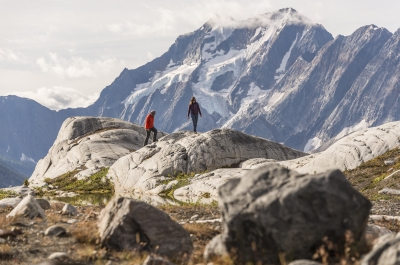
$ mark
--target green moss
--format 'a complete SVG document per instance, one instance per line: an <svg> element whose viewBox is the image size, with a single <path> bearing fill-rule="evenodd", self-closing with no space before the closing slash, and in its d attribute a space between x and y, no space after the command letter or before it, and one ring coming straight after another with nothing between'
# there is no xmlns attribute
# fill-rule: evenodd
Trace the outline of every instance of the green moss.
<svg viewBox="0 0 400 265"><path fill-rule="evenodd" d="M9 198L17 197L19 195L13 191L10 191L0 190L0 199Z"/></svg>
<svg viewBox="0 0 400 265"><path fill-rule="evenodd" d="M386 178L387 174L383 174L373 179L372 183L375 184L379 183L381 181Z"/></svg>
<svg viewBox="0 0 400 265"><path fill-rule="evenodd" d="M165 191L160 194L162 196L167 196L173 198L173 195L174 191L184 186L186 186L190 184L190 179L194 177L195 173L193 172L186 174L182 172L180 173L179 173L174 177L169 177L168 180L163 181L161 184L167 184L172 181L175 180L176 180L179 182L170 189Z"/></svg>
<svg viewBox="0 0 400 265"><path fill-rule="evenodd" d="M392 198L388 195L384 194L375 194L369 198L371 201L384 200L388 200Z"/></svg>
<svg viewBox="0 0 400 265"><path fill-rule="evenodd" d="M56 178L52 179L45 179L45 182L50 185L52 185L59 190L76 192L77 193L112 193L114 189L112 184L106 176L108 172L109 168L102 168L101 170L87 178L80 180L76 179L75 175L81 171L79 170L75 170L64 174Z"/></svg>

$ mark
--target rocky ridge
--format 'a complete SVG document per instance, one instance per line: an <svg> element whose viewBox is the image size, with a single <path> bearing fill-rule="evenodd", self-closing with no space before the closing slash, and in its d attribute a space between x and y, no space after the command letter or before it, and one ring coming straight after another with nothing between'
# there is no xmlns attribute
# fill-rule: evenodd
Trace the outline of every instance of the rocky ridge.
<svg viewBox="0 0 400 265"><path fill-rule="evenodd" d="M191 132L180 132L174 133L162 138L157 142L142 148L135 152L121 158L110 167L107 177L114 183L115 191L118 193L126 192L131 193L149 193L158 194L171 188L164 182L174 181L178 174L186 175L199 173L225 167L237 167L240 163L252 158L266 158L278 160L285 160L297 158L305 155L304 153L264 139L252 136L230 129L216 129L206 133L198 134Z"/></svg>
<svg viewBox="0 0 400 265"><path fill-rule="evenodd" d="M140 126L114 118L80 117L71 117L65 120L53 145L50 149L46 157L39 161L34 172L29 180L33 185L43 185L44 179L53 179L69 172L77 171L76 178L81 179L94 174L103 168L107 168L113 165L119 158L137 150L142 147L146 134L145 129ZM158 137L164 136L164 132L159 132Z"/></svg>

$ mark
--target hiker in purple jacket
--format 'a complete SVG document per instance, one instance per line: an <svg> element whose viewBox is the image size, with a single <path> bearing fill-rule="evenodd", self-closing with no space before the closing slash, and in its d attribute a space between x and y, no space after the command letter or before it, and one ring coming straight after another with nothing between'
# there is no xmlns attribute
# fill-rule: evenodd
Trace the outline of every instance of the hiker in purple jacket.
<svg viewBox="0 0 400 265"><path fill-rule="evenodd" d="M202 118L202 116L199 104L196 101L195 97L192 97L190 101L190 103L188 109L188 120L189 118L189 114L190 114L192 119L193 125L193 129L195 133L197 133L197 129L198 115L199 113Z"/></svg>

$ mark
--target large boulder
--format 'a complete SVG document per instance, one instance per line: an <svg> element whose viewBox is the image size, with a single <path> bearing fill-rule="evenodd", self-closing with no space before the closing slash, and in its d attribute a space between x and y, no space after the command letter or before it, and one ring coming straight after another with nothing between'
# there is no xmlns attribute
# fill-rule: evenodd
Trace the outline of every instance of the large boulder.
<svg viewBox="0 0 400 265"><path fill-rule="evenodd" d="M192 173L200 173L224 167L238 167L240 163L252 158L266 158L278 160L285 160L297 158L305 155L305 153L286 147L282 145L262 138L256 137L237 131L229 129L216 129L206 133L198 134L190 132L179 132L171 134L148 146L119 159L109 170L108 177L113 181L116 192L133 192L143 193L153 189L165 180L170 180L179 173L187 174Z"/></svg>
<svg viewBox="0 0 400 265"><path fill-rule="evenodd" d="M9 217L18 217L22 216L30 218L34 218L38 217L42 218L46 218L46 216L43 210L39 204L36 200L34 196L30 195L26 195L22 201L6 216Z"/></svg>
<svg viewBox="0 0 400 265"><path fill-rule="evenodd" d="M390 150L400 146L400 122L391 122L380 126L358 131L341 138L336 139L336 142L324 151L311 155L288 161L280 162L280 164L291 169L294 169L301 173L307 173L309 174L320 173L330 169L350 170L356 168L362 163L381 155Z"/></svg>
<svg viewBox="0 0 400 265"><path fill-rule="evenodd" d="M71 117L65 120L53 145L50 149L46 157L39 161L29 181L34 185L41 185L46 178L53 179L68 172L76 170L81 171L75 176L82 178L89 176L97 172L102 168L111 166L117 159L141 148L143 145L146 133L144 128L135 124L114 118L94 117ZM165 133L159 132L158 137L164 137Z"/></svg>
<svg viewBox="0 0 400 265"><path fill-rule="evenodd" d="M139 250L146 250L161 256L165 256L174 261L184 262L188 260L193 248L190 236L183 227L174 221L164 212L146 203L127 198L116 198L109 202L100 214L98 224L101 243L108 248L120 251Z"/></svg>
<svg viewBox="0 0 400 265"><path fill-rule="evenodd" d="M223 233L221 238L229 253L235 253L236 257L240 263L250 262L268 264L279 264L279 253L284 253L293 260L300 259L311 259L317 248L326 240L336 245L340 254L344 249L345 238L350 232L356 242L362 240L371 204L368 200L355 190L340 171L336 170L314 175L302 175L295 171L291 171L276 165L272 165L251 171L242 178L231 180L219 188L220 204L224 226Z"/></svg>

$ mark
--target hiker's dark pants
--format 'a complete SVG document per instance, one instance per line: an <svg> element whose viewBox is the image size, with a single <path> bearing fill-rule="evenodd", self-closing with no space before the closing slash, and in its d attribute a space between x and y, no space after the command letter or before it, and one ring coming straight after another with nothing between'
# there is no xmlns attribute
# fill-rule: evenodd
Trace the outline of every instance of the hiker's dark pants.
<svg viewBox="0 0 400 265"><path fill-rule="evenodd" d="M194 132L197 132L197 127L198 117L198 113L197 115L193 114L191 114L191 118L193 123L193 128Z"/></svg>
<svg viewBox="0 0 400 265"><path fill-rule="evenodd" d="M150 137L150 133L153 132L153 142L156 142L157 140L156 135L157 137L157 129L154 127L151 128L146 130L146 138L144 144L145 147L148 143L148 141Z"/></svg>

